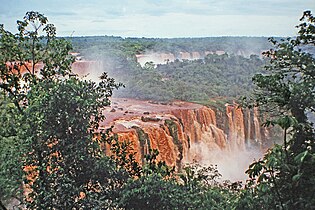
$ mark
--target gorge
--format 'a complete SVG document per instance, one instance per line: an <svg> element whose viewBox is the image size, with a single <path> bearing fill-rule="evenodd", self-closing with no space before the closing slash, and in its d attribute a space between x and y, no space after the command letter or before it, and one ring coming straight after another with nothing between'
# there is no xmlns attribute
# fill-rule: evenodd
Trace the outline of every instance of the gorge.
<svg viewBox="0 0 315 210"><path fill-rule="evenodd" d="M104 113L106 120L102 122L101 128L105 129L112 126L120 141L130 141L136 153L136 158L139 163L143 163L145 154L148 154L150 149L157 149L159 152L158 160L164 161L170 166L175 166L178 171L187 163L197 162L203 165L217 165L220 173L222 174L224 179L228 179L234 181L247 179L244 172L255 158L260 158L265 151L274 142L271 142L272 137L267 129L261 127L262 120L261 120L257 109L251 110L238 108L238 104L234 103L221 103L219 107L211 108L200 104L181 101L166 102L138 100L130 98L114 98L111 99L112 105L104 109ZM103 67L103 63L98 61L84 60L78 60L72 64L72 71L82 77L96 81L99 73ZM36 65L36 71L43 67L40 65Z"/></svg>
<svg viewBox="0 0 315 210"><path fill-rule="evenodd" d="M217 165L220 173L222 174L223 178L235 181L246 179L245 172L251 162L255 159L262 157L263 153L274 143L274 139L269 130L261 126L262 120L257 109L250 110L238 108L238 104L230 101L227 103L219 97L211 100L218 101L218 105L214 107L188 102L177 100L169 102L162 102L158 100L142 100L130 98L119 98L115 97L111 98L112 104L104 109L104 113L106 120L102 122L101 126L102 130L113 126L113 131L117 134L120 141L130 141L136 153L136 158L139 163L144 163L144 158L150 149L157 149L159 152L158 160L164 161L170 166L175 166L178 170L187 163L196 162L203 165ZM103 67L101 62L82 60L74 63L72 67L74 72L81 76L89 74L88 78L96 79L98 74Z"/></svg>
<svg viewBox="0 0 315 210"><path fill-rule="evenodd" d="M160 153L157 159L164 161L171 166L175 166L178 170L186 163L190 163L195 161L203 165L208 165L212 164L217 166L224 179L237 180L245 180L245 176L244 172L247 168L249 163L255 158L260 157L270 144L270 135L268 130L261 127L257 109L253 110L243 110L236 104L226 104L221 111L218 109L212 109L202 105L188 102L178 101L164 103L153 101L147 101L123 98L112 98L112 105L104 110L106 118L101 125L101 129L106 129L113 125L113 132L117 134L120 141L130 141L136 153L136 160L140 163L144 161L144 156L148 153L150 149L157 149Z"/></svg>
<svg viewBox="0 0 315 210"><path fill-rule="evenodd" d="M310 11L304 11L296 36L289 37L211 37L189 37L181 38L96 36L72 37L59 37L54 25L49 23L46 15L30 10L17 24L18 33L8 31L0 24L0 174L0 209L209 209L315 209L315 187L314 122L315 87L314 78L314 55L307 50L314 41L315 18ZM106 23L112 18L95 20L90 13L88 20L91 30L98 21ZM204 4L195 7L189 6L185 11L197 11L200 20L205 16L199 10ZM174 28L166 24L159 24L168 30L169 35ZM132 16L145 17L137 12L132 12ZM148 25L136 24L140 28L148 29ZM184 29L195 30L193 23ZM156 10L160 10L159 5L149 5ZM157 29L157 24L144 19ZM202 24L209 29L209 20ZM118 31L126 29L116 24ZM229 25L223 24L226 29L231 31ZM254 25L243 24L246 29ZM182 6L174 5L177 11ZM165 14L174 14L168 9ZM128 17L124 11L121 16ZM286 17L291 14L285 11ZM223 8L226 14L230 12Z"/></svg>

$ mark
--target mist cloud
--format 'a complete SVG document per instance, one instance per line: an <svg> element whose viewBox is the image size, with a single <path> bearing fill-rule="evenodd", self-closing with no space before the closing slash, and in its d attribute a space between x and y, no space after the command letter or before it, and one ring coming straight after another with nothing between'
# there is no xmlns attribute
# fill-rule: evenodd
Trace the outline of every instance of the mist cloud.
<svg viewBox="0 0 315 210"><path fill-rule="evenodd" d="M254 148L245 149L233 148L219 149L221 148L213 148L211 151L209 148L203 141L199 143L194 143L191 145L190 152L193 153L198 154L198 163L204 166L217 165L219 172L222 176L222 180L229 180L233 182L237 181L241 181L245 182L248 177L245 173L251 163L255 160L262 158L264 152Z"/></svg>

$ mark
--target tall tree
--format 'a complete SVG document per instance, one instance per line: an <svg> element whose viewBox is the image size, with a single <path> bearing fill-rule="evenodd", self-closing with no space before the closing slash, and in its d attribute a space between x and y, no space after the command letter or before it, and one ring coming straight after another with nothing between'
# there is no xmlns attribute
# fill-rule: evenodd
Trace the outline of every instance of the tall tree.
<svg viewBox="0 0 315 210"><path fill-rule="evenodd" d="M122 85L117 83L105 73L100 78L100 82L83 81L72 75L71 70L71 65L74 60L70 54L71 44L65 40L56 37L56 28L50 24L45 16L37 12L27 12L23 21L17 21L19 33L15 34L5 30L3 26L0 27L0 88L3 95L1 106L5 107L0 119L4 126L0 129L1 143L12 150L1 150L1 160L8 157L13 157L10 161L5 160L6 164L1 163L0 178L1 199L14 193L9 194L12 190L19 189L27 192L25 199L28 208L35 209L43 209L104 208L110 204L109 192L112 187L117 186L116 177L122 176L115 165L101 150L99 142L95 137L95 132L99 132L99 122L104 119L101 108L109 104L113 89L117 88ZM10 178L6 172L16 172L16 176ZM5 182L9 182L8 187L4 188Z"/></svg>
<svg viewBox="0 0 315 210"><path fill-rule="evenodd" d="M301 19L302 23L298 26L299 30L299 35L295 38L283 39L279 41L274 39L270 39L274 45L274 49L268 51L264 54L270 59L270 64L266 66L267 74L257 74L253 79L257 87L255 94L255 105L263 109L268 111L272 114L272 118L267 121L264 125L279 125L284 131L283 145L276 145L267 152L263 159L251 164L247 172L250 176L254 185L249 187L249 192L253 193L252 202L261 208L288 209L315 209L315 200L313 196L315 193L315 161L315 141L314 124L310 122L307 116L315 113L315 41L315 19L310 11L306 11ZM254 209L249 205L244 208Z"/></svg>
<svg viewBox="0 0 315 210"><path fill-rule="evenodd" d="M267 71L271 73L267 74L258 74L252 79L258 88L256 94L256 101L258 106L263 106L269 110L271 108L275 108L280 116L289 115L293 117L297 123L293 126L295 131L292 140L292 149L297 152L300 152L305 146L305 141L312 140L314 136L312 128L308 122L307 113L311 112L315 112L315 70L314 52L315 20L311 13L307 10L301 18L304 22L299 25L299 36L293 39L291 38L279 42L274 39L270 39L276 49L265 52L265 55L270 58L270 65L266 66Z"/></svg>

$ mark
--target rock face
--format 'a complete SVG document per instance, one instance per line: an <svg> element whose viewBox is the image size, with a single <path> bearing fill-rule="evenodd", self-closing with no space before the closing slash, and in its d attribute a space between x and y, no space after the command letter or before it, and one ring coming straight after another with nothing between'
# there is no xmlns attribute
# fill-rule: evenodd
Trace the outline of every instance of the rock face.
<svg viewBox="0 0 315 210"><path fill-rule="evenodd" d="M179 170L184 163L195 161L206 164L216 164L221 162L225 158L237 156L236 160L245 155L245 159L251 162L252 155L248 148L252 145L256 145L256 151L262 151L263 145L267 142L268 132L260 127L258 115L258 111L243 110L232 104L225 104L225 112L216 112L208 107L197 104L179 101L170 103L162 103L129 99L113 98L111 107L106 108L105 113L106 119L102 124L102 128L106 128L110 126L114 126L114 132L118 134L119 139L132 142L134 149L137 153L136 159L140 162L144 160L144 155L148 153L149 149L158 149L160 153L158 158L165 161L169 165L173 165ZM246 164L242 174L248 165ZM115 112L111 111L115 108ZM225 178L232 178L228 176Z"/></svg>

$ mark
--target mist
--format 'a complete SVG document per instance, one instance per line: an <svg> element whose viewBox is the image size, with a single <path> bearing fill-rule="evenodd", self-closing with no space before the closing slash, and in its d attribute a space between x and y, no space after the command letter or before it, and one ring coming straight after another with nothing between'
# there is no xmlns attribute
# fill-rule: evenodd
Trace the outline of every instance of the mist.
<svg viewBox="0 0 315 210"><path fill-rule="evenodd" d="M251 163L255 160L257 160L263 156L263 151L253 148L246 149L234 148L228 148L224 149L218 148L210 149L203 141L199 143L193 143L190 149L190 153L196 154L195 161L197 161L200 165L205 166L216 165L221 176L222 174L221 181L228 180L233 181L231 182L240 181L244 182L249 178L245 173Z"/></svg>
<svg viewBox="0 0 315 210"><path fill-rule="evenodd" d="M251 63L249 69L260 69L261 61L261 53L270 46L266 38L240 37L227 37L188 39L160 39L105 37L85 37L72 39L76 51L80 53L79 57L73 66L73 70L79 77L97 82L104 71L117 82L122 82L126 87L114 92L113 98L129 98L141 100L166 101L172 101L176 100L189 101L208 100L212 97L222 97L224 102L214 105L221 110L226 102L232 103L231 99L223 99L237 89L232 80L228 82L221 80L230 77L232 73L219 77L222 72L226 72L227 65L232 65L231 72L236 75L241 77L241 84L250 84L251 76L247 69L239 71L242 66L247 66ZM187 163L196 160L200 164L206 166L217 165L219 172L222 176L221 180L244 181L248 178L245 172L253 161L262 157L264 151L257 147L248 147L245 143L240 146L232 145L233 139L226 140L226 147L221 147L216 144L208 144L206 138L197 143L191 143L188 156L182 162ZM193 75L189 76L189 81L195 81L193 85L182 82L186 79L175 74L179 81L175 80L171 75L174 68L184 66L188 76L196 68L200 68L205 62L197 62L210 55L206 69L201 69ZM216 71L211 78L217 77L215 81L205 80L207 89L198 90L194 89L203 83L198 73ZM150 70L145 68L146 62L152 62L156 68ZM223 83L224 91L218 91L218 82ZM233 62L240 63L240 67L236 68ZM221 119L225 116L216 116ZM245 86L250 92L250 87ZM208 96L202 92L208 92ZM211 91L217 91L214 95ZM178 92L173 89L179 88ZM179 96L184 93L185 97ZM193 96L193 99L186 96ZM221 64L223 68L219 70Z"/></svg>

